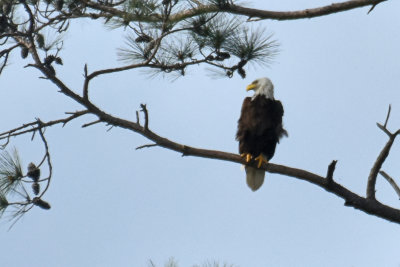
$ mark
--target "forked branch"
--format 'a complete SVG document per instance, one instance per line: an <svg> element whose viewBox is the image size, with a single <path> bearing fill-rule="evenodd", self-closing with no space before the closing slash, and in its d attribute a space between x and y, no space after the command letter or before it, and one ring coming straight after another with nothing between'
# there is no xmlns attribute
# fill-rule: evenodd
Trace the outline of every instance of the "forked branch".
<svg viewBox="0 0 400 267"><path fill-rule="evenodd" d="M62 126L65 126L68 122L81 116L89 113L89 111L86 110L80 111L65 113L71 115L67 117L62 119L54 120L46 122L41 122L40 126L37 120L34 121L23 125L13 129L0 133L0 140L6 140L5 144L0 145L4 148L9 142L11 137L14 137L28 133L34 133L39 130L48 127L59 124L62 124Z"/></svg>
<svg viewBox="0 0 400 267"><path fill-rule="evenodd" d="M389 136L389 139L384 147L378 156L370 172L368 179L367 186L366 195L368 199L375 200L375 189L377 176L384 162L388 156L391 148L398 134L400 134L400 129L395 132L396 133L391 133L387 128L387 123L389 119L391 110L391 106L390 105L388 111L384 125L377 123L377 126Z"/></svg>

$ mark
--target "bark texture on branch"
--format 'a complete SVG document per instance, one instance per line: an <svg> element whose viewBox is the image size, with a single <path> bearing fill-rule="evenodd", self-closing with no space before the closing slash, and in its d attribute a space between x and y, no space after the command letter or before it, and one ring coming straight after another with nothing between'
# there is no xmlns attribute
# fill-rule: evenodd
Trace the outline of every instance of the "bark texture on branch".
<svg viewBox="0 0 400 267"><path fill-rule="evenodd" d="M308 9L296 11L273 11L263 10L248 8L243 7L234 5L228 8L228 11L235 14L244 15L251 17L255 17L263 19L284 20L290 20L319 17L332 14L368 6L372 6L370 10L378 4L388 0L355 0L339 3L334 3L326 6Z"/></svg>
<svg viewBox="0 0 400 267"><path fill-rule="evenodd" d="M378 4L389 0L352 0L348 1L342 2L319 7L295 11L278 11L264 10L244 7L239 5L232 4L228 4L221 8L216 5L204 4L200 4L193 8L184 10L170 15L170 22L177 22L203 14L222 12L245 16L252 18L278 20L293 20L318 17L337 13L347 11L358 8L367 7L371 7L367 13L371 12ZM160 21L162 17L160 14L153 14L150 16L145 17L127 13L116 8L105 6L92 1L87 1L86 5L91 8L102 12L123 18L127 18L131 21L150 22Z"/></svg>

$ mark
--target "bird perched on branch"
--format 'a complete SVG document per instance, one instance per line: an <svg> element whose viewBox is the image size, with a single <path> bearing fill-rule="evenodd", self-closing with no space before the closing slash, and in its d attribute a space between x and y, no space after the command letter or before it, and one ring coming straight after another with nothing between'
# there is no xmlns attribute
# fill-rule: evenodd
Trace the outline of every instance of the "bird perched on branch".
<svg viewBox="0 0 400 267"><path fill-rule="evenodd" d="M246 97L243 102L240 117L238 121L238 128L235 140L239 141L239 152L245 159L247 163L254 159L258 163L257 168L245 166L247 185L254 191L260 188L263 183L265 175L265 171L260 168L263 163L267 163L274 155L276 146L281 137L288 135L286 130L283 128L282 119L284 112L283 107L280 101L274 99L274 87L271 81L267 78L259 78L246 87L246 91L254 90L254 95L251 97Z"/></svg>

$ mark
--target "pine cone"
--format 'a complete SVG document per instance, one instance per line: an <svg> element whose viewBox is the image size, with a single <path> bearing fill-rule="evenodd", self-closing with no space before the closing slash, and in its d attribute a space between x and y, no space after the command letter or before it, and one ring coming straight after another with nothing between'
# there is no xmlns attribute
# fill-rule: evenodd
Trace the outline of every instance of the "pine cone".
<svg viewBox="0 0 400 267"><path fill-rule="evenodd" d="M33 198L32 203L37 206L47 210L51 208L50 204L48 202L44 201L38 197L34 197L36 198Z"/></svg>
<svg viewBox="0 0 400 267"><path fill-rule="evenodd" d="M40 174L40 169L36 167L37 166L33 163L30 163L28 166L28 171L27 176L31 178L36 182L39 180Z"/></svg>
<svg viewBox="0 0 400 267"><path fill-rule="evenodd" d="M38 195L40 192L40 184L36 182L35 181L32 185L32 189L35 195Z"/></svg>

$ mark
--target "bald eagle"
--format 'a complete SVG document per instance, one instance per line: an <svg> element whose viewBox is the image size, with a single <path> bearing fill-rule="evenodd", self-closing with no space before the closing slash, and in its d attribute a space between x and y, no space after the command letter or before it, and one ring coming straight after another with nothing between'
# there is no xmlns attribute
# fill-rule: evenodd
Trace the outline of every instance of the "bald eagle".
<svg viewBox="0 0 400 267"><path fill-rule="evenodd" d="M276 146L282 136L287 136L287 131L283 128L282 119L284 112L283 107L280 101L274 99L274 87L271 81L267 78L259 78L246 87L246 91L254 90L254 95L251 97L246 97L243 102L240 117L238 121L238 128L235 140L239 141L239 153L249 162L253 159L258 162L258 168L260 168L263 162L268 162L274 155ZM260 188L264 181L265 173L264 169L258 169L253 167L245 166L247 185L254 191Z"/></svg>

